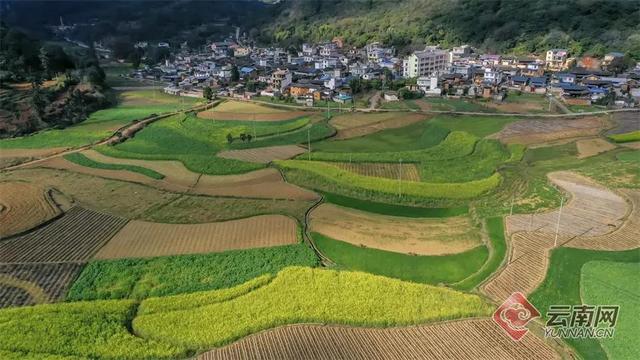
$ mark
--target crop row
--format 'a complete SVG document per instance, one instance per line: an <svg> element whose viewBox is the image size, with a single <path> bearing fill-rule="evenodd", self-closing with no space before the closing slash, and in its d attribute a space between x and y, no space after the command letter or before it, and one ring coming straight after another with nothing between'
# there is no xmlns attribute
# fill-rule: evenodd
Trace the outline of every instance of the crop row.
<svg viewBox="0 0 640 360"><path fill-rule="evenodd" d="M462 183L432 183L404 181L363 176L339 168L330 164L316 161L292 160L274 161L278 166L286 170L302 170L327 179L339 186L346 184L367 190L389 194L405 195L423 198L447 198L456 199L473 198L484 194L499 185L501 180L500 174L496 173L486 178Z"/></svg>
<svg viewBox="0 0 640 360"><path fill-rule="evenodd" d="M166 176L154 170L139 166L122 164L115 164L99 162L88 158L84 154L80 153L71 153L62 156L67 160L82 166L100 169L111 170L123 170L128 171L135 172L154 179L162 179Z"/></svg>

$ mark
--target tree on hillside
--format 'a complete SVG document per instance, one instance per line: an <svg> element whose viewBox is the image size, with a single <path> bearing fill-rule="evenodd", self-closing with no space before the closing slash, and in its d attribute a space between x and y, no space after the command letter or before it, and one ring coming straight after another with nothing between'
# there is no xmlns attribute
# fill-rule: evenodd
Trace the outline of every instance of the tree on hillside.
<svg viewBox="0 0 640 360"><path fill-rule="evenodd" d="M231 81L234 82L238 82L240 78L240 75L238 69L236 65L233 65L232 69L231 70Z"/></svg>
<svg viewBox="0 0 640 360"><path fill-rule="evenodd" d="M203 97L208 100L211 101L213 98L213 91L211 87L207 86L203 88Z"/></svg>

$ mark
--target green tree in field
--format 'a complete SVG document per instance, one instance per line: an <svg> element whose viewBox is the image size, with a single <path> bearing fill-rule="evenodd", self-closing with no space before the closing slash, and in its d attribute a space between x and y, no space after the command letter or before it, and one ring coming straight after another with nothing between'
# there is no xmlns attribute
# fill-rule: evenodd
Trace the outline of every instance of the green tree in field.
<svg viewBox="0 0 640 360"><path fill-rule="evenodd" d="M210 86L205 86L203 90L203 97L208 100L211 101L213 98L213 91Z"/></svg>
<svg viewBox="0 0 640 360"><path fill-rule="evenodd" d="M236 65L234 65L231 70L231 81L234 82L238 82L240 78L240 75L238 69Z"/></svg>
<svg viewBox="0 0 640 360"><path fill-rule="evenodd" d="M226 136L226 138L229 144L231 144L232 143L234 139L232 134L230 133L229 132Z"/></svg>

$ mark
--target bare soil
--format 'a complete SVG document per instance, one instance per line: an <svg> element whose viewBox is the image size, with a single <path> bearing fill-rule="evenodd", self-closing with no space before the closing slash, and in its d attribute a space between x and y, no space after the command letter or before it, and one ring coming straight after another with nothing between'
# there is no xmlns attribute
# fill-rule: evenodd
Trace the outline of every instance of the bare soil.
<svg viewBox="0 0 640 360"><path fill-rule="evenodd" d="M560 359L559 355L547 344L532 333L527 334L521 341L516 342L510 339L499 326L490 319L472 319L417 326L391 328L387 329L307 324L284 326L258 333L224 347L212 350L199 356L198 360L235 359L258 360L275 359L288 360L301 359L315 360L416 359Z"/></svg>
<svg viewBox="0 0 640 360"><path fill-rule="evenodd" d="M249 162L260 163L266 164L275 160L284 160L292 158L303 153L307 150L297 145L283 145L281 146L276 146L238 150L227 150L217 153L216 156L223 158L232 159Z"/></svg>
<svg viewBox="0 0 640 360"><path fill-rule="evenodd" d="M581 159L590 157L605 152L615 149L616 147L615 145L603 139L599 138L592 139L587 139L577 140L576 144L578 152L578 158Z"/></svg>
<svg viewBox="0 0 640 360"><path fill-rule="evenodd" d="M459 253L474 248L482 243L480 231L474 227L469 218L465 216L445 218L408 218L380 215L345 208L330 204L322 204L311 212L310 217L311 231L317 232L337 240L345 241L354 245L402 253L408 253L424 255L439 255Z"/></svg>
<svg viewBox="0 0 640 360"><path fill-rule="evenodd" d="M339 140L362 136L378 132L383 130L404 127L409 125L426 119L425 115L413 113L404 113L390 112L392 113L374 114L363 113L353 114L349 114L348 117L343 118L338 121L331 120L331 124L335 126L339 130L333 139Z"/></svg>
<svg viewBox="0 0 640 360"><path fill-rule="evenodd" d="M586 117L577 119L539 119L541 120L529 119L523 120L508 124L499 132L488 137L496 138L507 144L516 143L527 145L541 143L545 143L557 140L563 139L584 137L597 135L600 131L606 128L608 124L604 118L596 117Z"/></svg>

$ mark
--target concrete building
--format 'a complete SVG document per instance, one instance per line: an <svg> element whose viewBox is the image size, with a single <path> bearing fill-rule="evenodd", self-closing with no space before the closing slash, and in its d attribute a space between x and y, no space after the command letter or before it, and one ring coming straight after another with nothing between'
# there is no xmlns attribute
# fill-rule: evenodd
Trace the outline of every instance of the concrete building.
<svg viewBox="0 0 640 360"><path fill-rule="evenodd" d="M566 69L568 57L568 51L563 49L552 49L547 51L545 61L546 59L546 65L549 70L560 71Z"/></svg>
<svg viewBox="0 0 640 360"><path fill-rule="evenodd" d="M284 89L291 84L292 80L292 73L287 70L282 70L280 69L273 72L271 79L271 83L273 87L281 92L284 92Z"/></svg>
<svg viewBox="0 0 640 360"><path fill-rule="evenodd" d="M445 51L429 45L424 51L415 52L403 61L403 77L413 77L428 76L435 72L437 72L445 70L447 66L448 53Z"/></svg>

